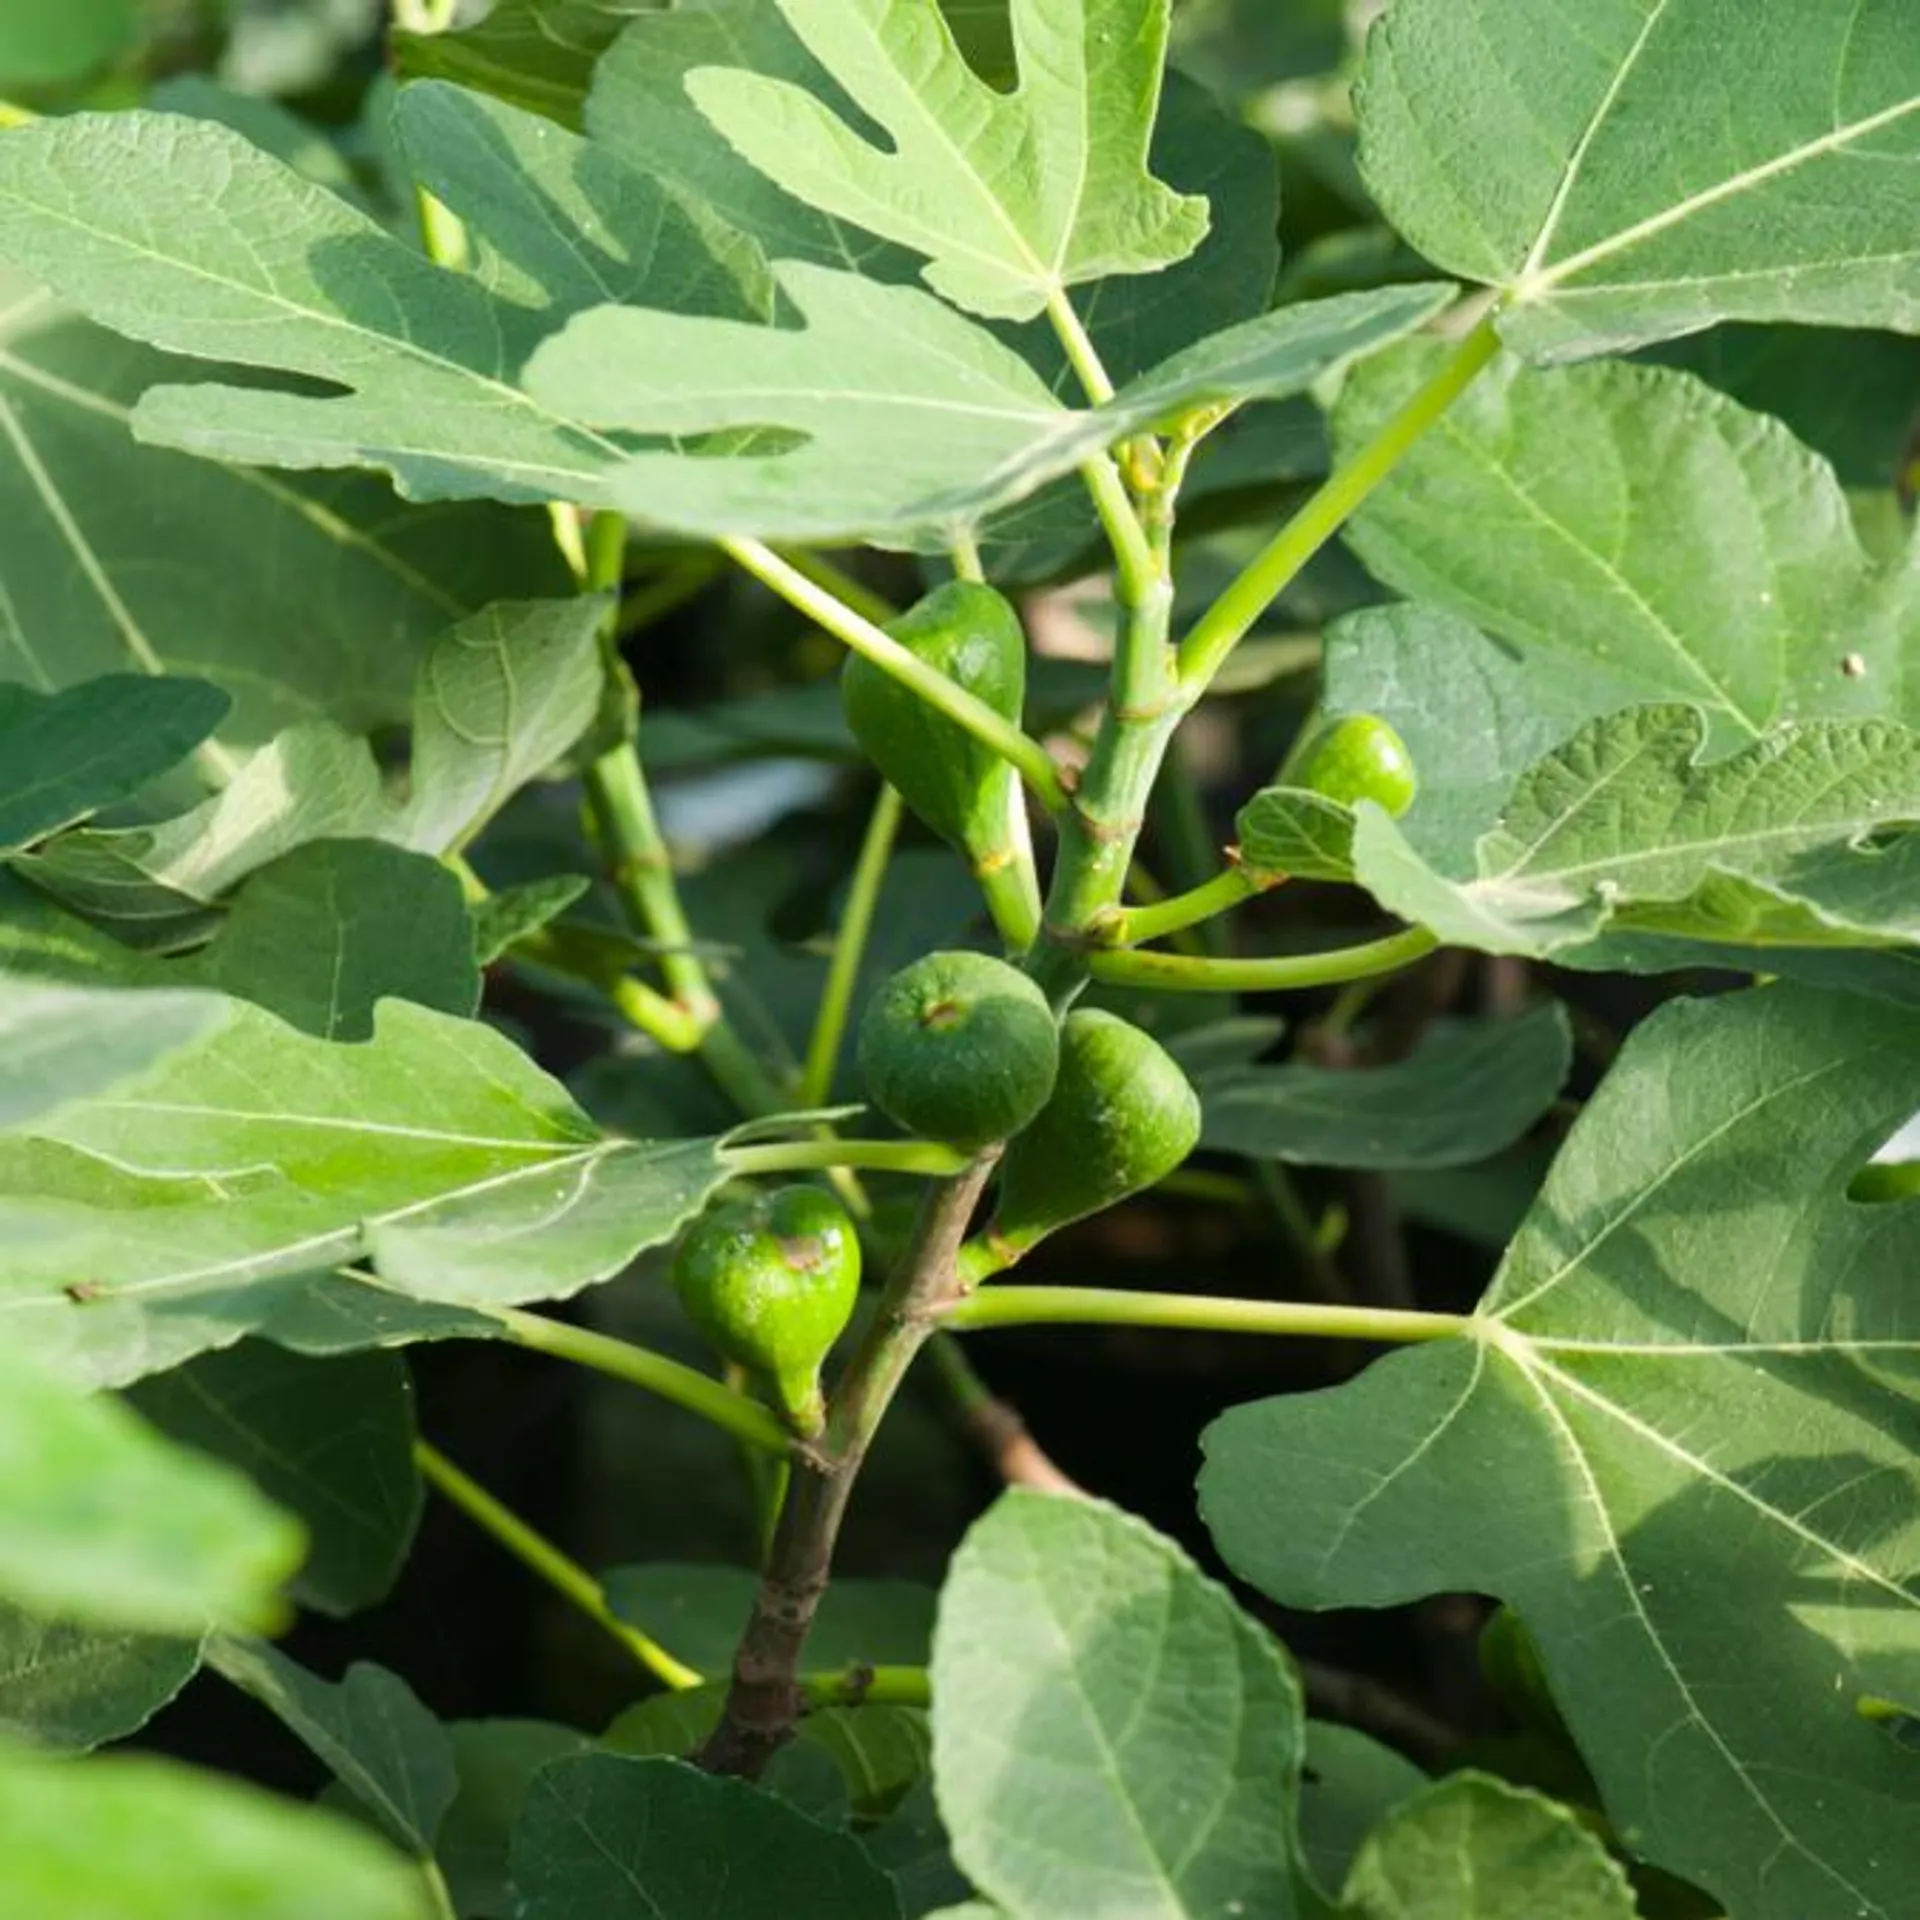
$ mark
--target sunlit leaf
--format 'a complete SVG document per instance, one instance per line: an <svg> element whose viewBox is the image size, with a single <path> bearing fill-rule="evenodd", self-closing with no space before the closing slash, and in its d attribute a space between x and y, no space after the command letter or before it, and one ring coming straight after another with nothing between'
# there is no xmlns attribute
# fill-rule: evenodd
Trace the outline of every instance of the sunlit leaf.
<svg viewBox="0 0 1920 1920"><path fill-rule="evenodd" d="M1783 890L1815 862L1811 885L1844 889L1892 858L1896 877L1911 864L1860 844L1879 830L1920 822L1920 732L1882 722L1814 722L1783 726L1729 758L1704 762L1705 722L1693 707L1641 707L1594 722L1525 774L1492 830L1478 843L1474 873L1450 880L1423 866L1380 810L1364 807L1355 834L1355 871L1383 903L1462 945L1541 956L1589 941L1614 920L1705 940L1822 945L1821 930L1789 916L1777 927L1766 916L1767 889Z"/></svg>
<svg viewBox="0 0 1920 1920"><path fill-rule="evenodd" d="M1370 39L1357 96L1364 170L1391 220L1420 251L1449 271L1510 290L1501 332L1529 355L1566 357L1621 349L1736 317L1920 330L1920 248L1909 216L1920 181L1920 43L1904 0L1805 5L1802 0L1599 0L1572 26L1560 0L1398 0Z"/></svg>
<svg viewBox="0 0 1920 1920"><path fill-rule="evenodd" d="M90 1379L127 1380L262 1325L285 1291L259 1283L365 1257L398 1290L434 1302L481 1304L563 1296L616 1273L642 1248L668 1239L727 1175L713 1140L646 1143L602 1138L559 1086L489 1028L390 1000L381 1007L373 1040L352 1047L311 1040L239 1001L209 1036L99 1097L74 1101L0 1141L0 1220L12 1252L0 1301L8 1336ZM79 1301L62 1290L78 1279L88 1283Z"/></svg>
<svg viewBox="0 0 1920 1920"><path fill-rule="evenodd" d="M1014 0L1012 14L1019 85L1003 94L969 68L935 7L901 8L886 0L774 0L791 29L838 85L830 100L799 84L732 69L696 70L687 81L693 102L750 162L809 204L928 257L926 280L940 294L983 315L1021 319L1038 313L1070 286L1121 272L1151 272L1191 253L1206 231L1205 203L1179 197L1147 172L1146 158L1160 92L1167 33L1167 0ZM842 98L887 136L882 149L840 111Z"/></svg>
<svg viewBox="0 0 1920 1920"><path fill-rule="evenodd" d="M430 1920L426 1890L415 1866L350 1823L243 1785L145 1756L69 1762L0 1757L0 1904L14 1913L137 1916L139 1920L208 1920L213 1914L271 1920Z"/></svg>

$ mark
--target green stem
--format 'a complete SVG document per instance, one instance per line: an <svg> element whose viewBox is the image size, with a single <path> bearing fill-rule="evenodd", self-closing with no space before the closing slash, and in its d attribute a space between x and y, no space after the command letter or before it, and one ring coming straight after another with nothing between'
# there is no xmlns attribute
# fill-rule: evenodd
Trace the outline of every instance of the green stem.
<svg viewBox="0 0 1920 1920"><path fill-rule="evenodd" d="M635 930L660 946L659 964L675 1002L703 1029L719 1017L720 1008L686 918L635 745L625 741L593 760L584 771L584 787L603 843L610 879Z"/></svg>
<svg viewBox="0 0 1920 1920"><path fill-rule="evenodd" d="M720 1151L731 1173L746 1178L839 1168L851 1168L937 1178L951 1177L968 1166L971 1157L942 1144L919 1140L848 1140L837 1137L728 1147Z"/></svg>
<svg viewBox="0 0 1920 1920"><path fill-rule="evenodd" d="M819 1107L828 1101L860 971L903 812L899 792L883 782L873 809L851 881L797 1092L797 1103L803 1108Z"/></svg>
<svg viewBox="0 0 1920 1920"><path fill-rule="evenodd" d="M1182 682L1196 692L1205 689L1233 649L1311 560L1498 354L1500 342L1490 310L1427 382L1384 424L1368 445L1327 479L1272 541L1231 584L1188 635L1179 650Z"/></svg>
<svg viewBox="0 0 1920 1920"><path fill-rule="evenodd" d="M684 1690L701 1685L703 1676L676 1659L651 1638L612 1612L599 1581L423 1439L415 1440L414 1457L421 1473L437 1490L526 1567L627 1648L644 1667L671 1689Z"/></svg>
<svg viewBox="0 0 1920 1920"><path fill-rule="evenodd" d="M1138 946L1211 919L1280 884L1285 876L1233 865L1200 886L1157 903L1122 909L1101 928L1118 947Z"/></svg>
<svg viewBox="0 0 1920 1920"><path fill-rule="evenodd" d="M906 686L965 731L1012 764L1047 809L1056 813L1066 806L1066 794L1056 767L1044 748L978 698L926 663L846 602L822 588L764 543L735 537L720 544L739 565L837 639Z"/></svg>
<svg viewBox="0 0 1920 1920"><path fill-rule="evenodd" d="M856 1663L842 1670L800 1674L797 1687L807 1710L833 1706L890 1705L926 1708L932 1705L931 1676L925 1667L904 1665L874 1666Z"/></svg>
<svg viewBox="0 0 1920 1920"><path fill-rule="evenodd" d="M793 1438L771 1410L694 1368L637 1345L563 1322L509 1307L483 1308L514 1344L609 1375L671 1401L751 1445L784 1454Z"/></svg>
<svg viewBox="0 0 1920 1920"><path fill-rule="evenodd" d="M1368 1340L1404 1344L1461 1336L1473 1325L1470 1316L1317 1303L1261 1301L1174 1293L1024 1285L989 1287L960 1299L947 1311L946 1324L956 1329L973 1330L1028 1325L1104 1325Z"/></svg>
<svg viewBox="0 0 1920 1920"><path fill-rule="evenodd" d="M1088 397L1098 407L1114 399L1115 389L1095 346L1064 288L1055 288L1048 296L1046 311L1049 321L1062 345L1075 374Z"/></svg>
<svg viewBox="0 0 1920 1920"><path fill-rule="evenodd" d="M1121 598L1134 605L1151 592L1164 577L1151 542L1113 460L1103 453L1082 464L1080 471L1114 554Z"/></svg>
<svg viewBox="0 0 1920 1920"><path fill-rule="evenodd" d="M1371 943L1309 955L1240 960L1204 958L1144 951L1097 952L1086 957L1086 969L1094 980L1109 985L1180 992L1241 993L1290 991L1337 985L1403 968L1434 950L1440 944L1433 934L1415 927Z"/></svg>
<svg viewBox="0 0 1920 1920"><path fill-rule="evenodd" d="M868 621L883 626L898 616L899 610L882 595L867 586L852 574L810 549L783 545L772 549L784 563L824 592L831 595Z"/></svg>

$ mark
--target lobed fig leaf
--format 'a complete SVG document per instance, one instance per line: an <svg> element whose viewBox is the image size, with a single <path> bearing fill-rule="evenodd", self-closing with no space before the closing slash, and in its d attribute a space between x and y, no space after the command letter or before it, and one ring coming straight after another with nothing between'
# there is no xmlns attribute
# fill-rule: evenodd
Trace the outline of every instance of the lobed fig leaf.
<svg viewBox="0 0 1920 1920"><path fill-rule="evenodd" d="M1056 1017L1036 982L1007 963L977 952L936 952L895 973L874 995L862 1020L857 1052L870 1097L887 1115L907 1130L971 1152L1014 1136L1040 1113L1054 1090L1059 1051Z"/></svg>
<svg viewBox="0 0 1920 1920"><path fill-rule="evenodd" d="M798 1432L816 1434L825 1420L819 1376L822 1363L851 1318L859 1287L862 1255L854 1225L835 1199L813 1186L793 1185L720 1207L700 1217L683 1237L673 1265L673 1284L688 1315L723 1357L752 1371L771 1387L778 1406Z"/></svg>

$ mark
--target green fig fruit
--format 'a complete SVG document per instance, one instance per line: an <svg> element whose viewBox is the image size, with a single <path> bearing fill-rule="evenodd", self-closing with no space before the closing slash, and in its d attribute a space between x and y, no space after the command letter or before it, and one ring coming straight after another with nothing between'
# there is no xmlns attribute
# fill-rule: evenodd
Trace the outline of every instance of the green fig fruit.
<svg viewBox="0 0 1920 1920"><path fill-rule="evenodd" d="M841 686L845 719L862 750L921 820L965 855L987 893L998 922L1021 947L1029 943L1038 924L1039 904L1023 798L1013 766L866 658L854 654L842 669ZM890 636L1017 727L1023 717L1027 642L1016 611L1002 595L984 584L956 581L936 589L886 628Z"/></svg>
<svg viewBox="0 0 1920 1920"><path fill-rule="evenodd" d="M1054 1012L1035 981L1002 960L971 951L934 952L896 973L879 988L865 1010L858 1037L858 1060L871 1099L905 1130L971 1152L1016 1134L1042 1110L1053 1090L1058 1062L1058 1031Z"/></svg>
<svg viewBox="0 0 1920 1920"><path fill-rule="evenodd" d="M818 1187L791 1185L704 1213L683 1236L673 1264L672 1281L688 1315L722 1356L755 1372L771 1386L776 1402L797 1431L812 1436L825 1420L819 1369L851 1317L859 1288L862 1255L853 1223L838 1203Z"/></svg>
<svg viewBox="0 0 1920 1920"><path fill-rule="evenodd" d="M997 1265L1009 1264L1048 1234L1155 1184L1183 1162L1198 1142L1202 1120L1199 1098L1177 1062L1145 1032L1118 1016L1093 1008L1070 1013L1061 1029L1059 1069L1053 1095L1034 1121L1011 1142L1003 1162L996 1214L986 1237Z"/></svg>
<svg viewBox="0 0 1920 1920"><path fill-rule="evenodd" d="M1418 780L1411 756L1400 734L1385 720L1373 715L1354 715L1341 718L1322 731L1311 743L1289 776L1289 784L1310 789L1349 807L1361 800L1371 800L1395 819L1405 814L1417 796Z"/></svg>

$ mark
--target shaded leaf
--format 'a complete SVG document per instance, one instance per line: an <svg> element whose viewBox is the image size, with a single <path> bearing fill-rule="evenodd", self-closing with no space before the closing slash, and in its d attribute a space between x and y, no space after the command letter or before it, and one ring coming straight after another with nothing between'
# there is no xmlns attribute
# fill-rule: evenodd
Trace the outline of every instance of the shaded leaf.
<svg viewBox="0 0 1920 1920"><path fill-rule="evenodd" d="M1920 48L1901 0L1809 8L1795 0L1617 0L1583 13L1575 33L1557 0L1400 0L1370 39L1356 97L1363 171L1391 220L1418 250L1451 272L1510 289L1501 332L1529 355L1567 357L1615 350L1734 318L1912 329L1920 318L1920 251L1909 216L1920 178Z"/></svg>
<svg viewBox="0 0 1920 1920"><path fill-rule="evenodd" d="M1831 463L1844 486L1888 489L1896 479L1920 381L1920 339L1891 333L1739 324L1715 328L1665 344L1651 356L1662 364L1689 370L1756 412L1782 420L1794 435Z"/></svg>
<svg viewBox="0 0 1920 1920"><path fill-rule="evenodd" d="M135 400L153 385L199 376L204 370L132 345L80 320L9 268L0 285L0 564L7 577L9 616L0 632L0 679L56 689L121 671L190 676L218 684L234 702L220 737L236 749L253 747L289 725L325 716L354 731L401 719L425 645L451 621L498 595L565 591L565 572L541 518L482 505L406 510L379 479L354 474L291 479L191 459L135 441L130 425Z"/></svg>
<svg viewBox="0 0 1920 1920"><path fill-rule="evenodd" d="M658 9L663 0L502 0L483 19L459 32L395 32L391 42L402 76L438 78L486 93L576 129L595 63L632 19Z"/></svg>
<svg viewBox="0 0 1920 1920"><path fill-rule="evenodd" d="M926 1711L887 1704L816 1708L801 1721L794 1742L775 1757L760 1782L769 1791L834 1824L843 1823L849 1807L863 1822L887 1819L909 1791L929 1774L931 1739ZM717 1726L725 1695L724 1680L698 1688L655 1695L617 1716L601 1738L605 1750L645 1757L684 1758L697 1750Z"/></svg>
<svg viewBox="0 0 1920 1920"><path fill-rule="evenodd" d="M222 720L230 704L221 690L199 681L110 675L49 695L0 682L0 854L11 852L131 796L206 738Z"/></svg>
<svg viewBox="0 0 1920 1920"><path fill-rule="evenodd" d="M207 1920L214 1914L261 1920L427 1920L430 1911L417 1869L351 1823L228 1780L148 1757L59 1762L0 1756L0 1903L20 1914L124 1915L142 1920Z"/></svg>
<svg viewBox="0 0 1920 1920"><path fill-rule="evenodd" d="M569 1727L538 1720L493 1719L447 1723L444 1730L451 1746L458 1777L458 1790L440 1825L435 1853L461 1920L516 1920L515 1896L510 1877L510 1840L532 1779L547 1762L582 1751L590 1744L586 1736Z"/></svg>
<svg viewBox="0 0 1920 1920"><path fill-rule="evenodd" d="M349 1614L384 1597L398 1576L413 1538L423 1496L411 1453L415 1436L411 1383L404 1362L390 1354L371 1352L330 1359L311 1359L262 1342L250 1340L226 1352L210 1353L138 1385L129 1396L135 1406L173 1439L239 1468L277 1504L303 1521L311 1541L308 1558L289 1590L300 1603L336 1615Z"/></svg>
<svg viewBox="0 0 1920 1920"><path fill-rule="evenodd" d="M77 1626L9 1606L0 1606L0 1740L55 1750L83 1750L132 1734L180 1691L200 1666L201 1646L198 1637L169 1637Z"/></svg>
<svg viewBox="0 0 1920 1920"><path fill-rule="evenodd" d="M545 927L591 890L593 882L585 875L567 874L521 884L492 893L471 908L474 954L480 966L490 966L518 942Z"/></svg>
<svg viewBox="0 0 1920 1920"><path fill-rule="evenodd" d="M1339 1911L1353 1920L1452 1920L1468 1911L1478 1920L1535 1920L1550 1913L1557 1920L1635 1920L1638 1908L1628 1879L1600 1842L1566 1806L1484 1775L1468 1772L1437 1782L1394 1809L1362 1848L1349 1876Z"/></svg>
<svg viewBox="0 0 1920 1920"><path fill-rule="evenodd" d="M327 1683L262 1642L219 1639L208 1647L208 1664L275 1714L329 1769L398 1845L423 1856L431 1853L436 1833L457 1789L453 1756L443 1727L398 1677L369 1663L355 1663L339 1683Z"/></svg>
<svg viewBox="0 0 1920 1920"><path fill-rule="evenodd" d="M742 1622L749 1616L759 1577L741 1568L656 1563L615 1568L600 1577L611 1609L661 1643L686 1664L717 1679L729 1672ZM823 1597L807 1643L807 1667L822 1671L860 1664L924 1665L931 1645L935 1596L932 1590L906 1581L836 1579Z"/></svg>
<svg viewBox="0 0 1920 1920"><path fill-rule="evenodd" d="M1518 1138L1548 1109L1565 1079L1572 1055L1566 1014L1557 1003L1544 1003L1513 1019L1432 1024L1406 1061L1345 1071L1304 1062L1234 1067L1198 1079L1203 1115L1202 1145L1259 1158L1275 1158L1299 1164L1387 1169L1461 1166L1485 1159Z"/></svg>
<svg viewBox="0 0 1920 1920"><path fill-rule="evenodd" d="M569 1920L588 1912L600 1920L654 1920L661 1914L701 1915L706 1920L763 1920L771 1912L833 1920L898 1920L899 1906L891 1882L851 1836L820 1826L775 1797L736 1779L705 1774L680 1761L589 1754L555 1760L534 1777L513 1843L512 1864L522 1920Z"/></svg>
<svg viewBox="0 0 1920 1920"><path fill-rule="evenodd" d="M249 758L219 792L160 825L65 834L20 864L33 880L138 946L174 945L206 930L205 910L248 874L322 840L376 839L435 855L461 850L514 793L565 753L593 717L602 683L596 636L605 604L579 595L562 601L497 603L439 635L421 663L413 691L410 792L404 804L392 797L368 741L328 721L293 726ZM314 1031L362 1037L380 978L401 982L383 990L470 1012L478 991L459 890L392 856L357 849L294 863L273 886L274 904L244 916L248 960L230 971L259 985L248 994ZM383 927L398 894L416 894L405 939ZM215 955L204 977L227 983ZM323 987L336 971L343 982L337 993ZM277 932L297 915L310 924Z"/></svg>
<svg viewBox="0 0 1920 1920"><path fill-rule="evenodd" d="M424 663L414 697L407 840L415 849L435 853L460 852L515 792L557 762L576 743L596 714L603 685L598 633L607 616L607 602L596 596L578 596L570 602L536 602L494 606L441 636Z"/></svg>
<svg viewBox="0 0 1920 1920"><path fill-rule="evenodd" d="M373 1037L376 1003L391 996L461 1017L476 1012L481 987L473 928L457 876L440 862L371 840L319 840L297 847L243 881L219 935L206 948L180 959L144 962L130 977L140 983L190 982L254 1002L304 1032L323 1039L358 1042Z"/></svg>
<svg viewBox="0 0 1920 1920"><path fill-rule="evenodd" d="M1420 779L1413 806L1398 824L1403 837L1437 868L1450 872L1471 861L1473 841L1491 826L1520 776L1584 723L1630 702L1600 659L1529 646L1517 651L1434 606L1415 604L1365 609L1335 622L1326 635L1324 704L1330 715L1372 714L1388 720L1406 743Z"/></svg>
<svg viewBox="0 0 1920 1920"><path fill-rule="evenodd" d="M1017 1917L1218 1915L1234 1904L1277 1919L1295 1912L1286 1808L1298 1783L1302 1724L1297 1686L1276 1645L1174 1546L1138 1522L1101 1504L1016 1492L1004 1496L961 1545L943 1590L934 1657L936 1783L957 1862L970 1880Z"/></svg>
<svg viewBox="0 0 1920 1920"><path fill-rule="evenodd" d="M1351 1727L1312 1720L1307 1725L1304 1768L1299 1807L1300 1842L1303 1864L1317 1891L1325 1895L1329 1912L1363 1843L1385 1816L1428 1784L1426 1774L1399 1753Z"/></svg>
<svg viewBox="0 0 1920 1920"><path fill-rule="evenodd" d="M1893 1915L1909 1908L1920 1862L1910 1806L1920 1767L1855 1710L1861 1696L1903 1698L1920 1678L1920 1604L1913 1587L1916 1427L1912 1207L1852 1205L1845 1190L1860 1165L1911 1113L1920 1073L1920 1020L1871 1004L1781 985L1715 1001L1669 1004L1636 1031L1574 1131L1465 1335L1390 1356L1344 1387L1237 1408L1209 1429L1201 1495L1208 1526L1234 1568L1287 1606L1386 1606L1429 1592L1469 1590L1504 1598L1522 1618L1623 1844L1756 1920L1796 1920L1837 1907Z"/></svg>

